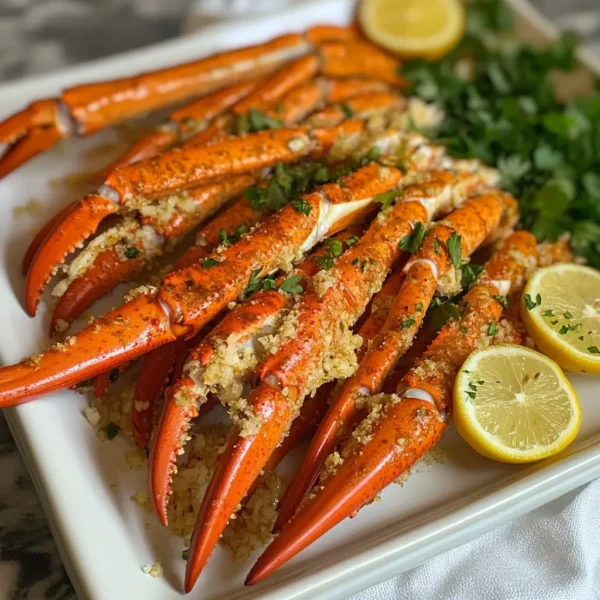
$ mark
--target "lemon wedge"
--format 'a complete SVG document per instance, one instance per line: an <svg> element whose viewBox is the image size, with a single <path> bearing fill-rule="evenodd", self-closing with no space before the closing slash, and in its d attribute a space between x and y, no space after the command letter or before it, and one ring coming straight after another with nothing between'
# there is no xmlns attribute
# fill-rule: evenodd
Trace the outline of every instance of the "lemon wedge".
<svg viewBox="0 0 600 600"><path fill-rule="evenodd" d="M530 279L524 291L521 314L528 333L540 350L559 364L563 369L583 374L600 374L600 271L584 266L570 263L555 265L538 270Z"/></svg>
<svg viewBox="0 0 600 600"><path fill-rule="evenodd" d="M359 7L358 19L367 37L382 47L403 57L424 57L432 60L441 57L457 45L463 34L465 27L465 9L462 0L362 0Z"/></svg>
<svg viewBox="0 0 600 600"><path fill-rule="evenodd" d="M529 348L513 345L497 345L473 352L466 361L455 380L454 393L454 418L458 432L468 444L481 454L496 461L508 463L527 463L549 457L561 451L573 441L579 429L581 420L581 410L577 394L558 365L547 357Z"/></svg>

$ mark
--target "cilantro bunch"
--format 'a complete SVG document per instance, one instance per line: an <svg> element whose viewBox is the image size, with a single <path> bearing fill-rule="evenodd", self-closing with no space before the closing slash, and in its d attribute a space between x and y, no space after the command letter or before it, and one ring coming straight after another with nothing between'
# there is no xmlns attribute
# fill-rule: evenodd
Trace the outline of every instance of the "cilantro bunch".
<svg viewBox="0 0 600 600"><path fill-rule="evenodd" d="M552 85L552 76L558 70L569 71L576 67L576 38L568 33L550 46L539 48L516 40L510 34L512 23L510 11L502 0L476 0L468 5L466 36L454 51L437 62L412 61L402 66L402 75L412 82L409 92L427 101L436 101L444 108L446 117L438 129L424 133L446 146L450 154L459 157L478 158L500 170L503 187L519 198L523 226L533 232L539 240L555 241L563 232L570 232L572 249L586 258L591 265L600 268L600 94L566 103L559 102Z"/></svg>

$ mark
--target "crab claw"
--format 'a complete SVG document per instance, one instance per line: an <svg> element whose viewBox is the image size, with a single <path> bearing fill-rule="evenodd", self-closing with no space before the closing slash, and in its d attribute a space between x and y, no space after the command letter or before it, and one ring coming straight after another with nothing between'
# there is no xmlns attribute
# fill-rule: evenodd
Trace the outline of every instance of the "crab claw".
<svg viewBox="0 0 600 600"><path fill-rule="evenodd" d="M220 457L215 471L204 496L198 515L191 542L185 580L185 591L190 592L226 526L229 519L260 473L283 435L291 417L292 406L278 388L262 383L247 398L250 414L242 418L230 435L226 449Z"/></svg>
<svg viewBox="0 0 600 600"><path fill-rule="evenodd" d="M61 126L57 102L53 98L34 102L25 109L19 112L0 123L0 143L11 145L0 159L0 179L34 156L48 149L65 136Z"/></svg>
<svg viewBox="0 0 600 600"><path fill-rule="evenodd" d="M305 400L298 415L294 420L287 435L285 437L273 452L264 468L265 471L273 471L286 456L307 437L320 421L329 407L329 398L335 386L335 381L326 384L321 387L313 397L310 397Z"/></svg>
<svg viewBox="0 0 600 600"><path fill-rule="evenodd" d="M19 404L60 388L67 387L111 369L174 339L169 320L157 296L140 296L96 321L75 336L53 346L43 353L28 359L16 365L0 368L0 408Z"/></svg>
<svg viewBox="0 0 600 600"><path fill-rule="evenodd" d="M298 512L274 540L252 568L246 580L246 585L252 585L262 580L345 518L351 516L376 496L381 489L396 479L421 456L427 452L437 441L446 427L446 423L439 418L439 414L432 404L423 400L406 398L397 403L390 399L385 418L377 421L369 440L344 460L339 466L301 507ZM414 427L417 421L420 427Z"/></svg>
<svg viewBox="0 0 600 600"><path fill-rule="evenodd" d="M100 254L86 272L85 276L75 279L60 298L52 315L50 326L50 336L61 332L89 306L112 290L118 283L129 280L131 276L138 272L143 264L143 258L139 257L122 261L116 255L113 249L108 249Z"/></svg>
<svg viewBox="0 0 600 600"><path fill-rule="evenodd" d="M36 310L44 287L54 273L56 266L63 263L66 256L91 235L95 232L100 222L107 216L116 212L118 207L112 200L101 196L91 195L76 203L39 247L29 269L25 289L25 301L27 310L31 316L35 316Z"/></svg>
<svg viewBox="0 0 600 600"><path fill-rule="evenodd" d="M148 447L151 435L159 397L173 369L177 358L180 353L185 353L185 343L182 339L165 345L150 352L145 356L142 369L136 385L132 410L132 435L138 446L142 448Z"/></svg>
<svg viewBox="0 0 600 600"><path fill-rule="evenodd" d="M4 177L11 172L35 156L49 149L59 140L64 136L57 129L49 127L34 127L27 132L24 136L19 139L4 153L0 159L0 179Z"/></svg>
<svg viewBox="0 0 600 600"><path fill-rule="evenodd" d="M73 207L75 203L73 202L64 207L49 220L40 230L35 236L28 247L26 252L23 257L22 266L22 271L24 275L26 275L37 251L48 235L55 229L56 225L62 221L66 215Z"/></svg>

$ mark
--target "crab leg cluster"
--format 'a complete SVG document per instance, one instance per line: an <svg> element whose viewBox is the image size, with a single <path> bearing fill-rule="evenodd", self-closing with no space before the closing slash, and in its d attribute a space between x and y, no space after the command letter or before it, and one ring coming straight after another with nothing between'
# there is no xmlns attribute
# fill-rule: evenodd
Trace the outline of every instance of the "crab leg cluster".
<svg viewBox="0 0 600 600"><path fill-rule="evenodd" d="M0 140L11 145L0 161L0 177L63 137L88 134L132 116L192 97L103 170L93 192L63 209L36 235L24 258L27 310L34 315L44 287L58 269L66 273L52 293L59 298L52 317L51 333L64 333L72 321L97 299L151 264L195 229L195 241L157 286L144 285L129 293L124 304L42 353L0 370L0 409L95 377L99 397L131 361L145 355L130 409L134 442L149 450L149 495L160 522L167 525L173 478L195 421L218 404L227 409L233 425L200 506L190 546L184 587L190 592L230 520L255 487L263 471L270 471L303 439L312 437L303 460L280 502L274 540L248 575L248 585L264 578L348 516L353 516L438 442L451 417L452 386L458 370L472 350L499 340L522 341L517 315L503 299L520 293L530 271L541 261L533 235L512 230L518 219L516 199L497 189L497 173L475 161L456 160L418 134L407 131L414 100L401 97L395 61L365 41L355 29L320 27L258 45L133 78L72 88L55 100L41 100L0 124ZM447 323L435 336L421 326L434 299L461 294L463 265L484 245L495 249L481 274L459 303L460 317ZM502 336L490 336L502 317L507 324ZM76 249L82 250L64 267L65 259Z"/></svg>
<svg viewBox="0 0 600 600"><path fill-rule="evenodd" d="M345 130L341 122L350 115L357 121L402 106L402 101L387 82L357 77L341 80L313 77L317 72L326 73L327 65L313 54L298 59L265 79L234 84L173 113L165 125L141 139L110 166L96 192L58 213L36 236L27 252L23 265L27 272L26 306L31 315L35 314L42 290L70 252L80 247L108 216L119 214L122 220L98 236L67 268L67 274L52 293L61 299L51 325L53 333L62 333L80 312L119 283L127 280L159 256L173 248L184 236L261 176L260 166L268 168L277 162L291 161L305 155L296 151L282 153L282 144L300 145L318 157ZM219 151L220 142L224 143L233 162L215 160L208 171L188 177L184 160L188 166L197 160L194 150L207 145L216 145L215 152ZM247 131L288 126L333 101L331 106L317 113L304 125L302 138L282 129L278 143L268 143L268 130L251 146ZM362 50L377 63L391 60L368 45ZM366 75L361 71L368 60L347 65L347 75ZM246 151L253 153L257 168L249 169ZM179 169L180 178L168 181L172 168ZM356 53L365 42L348 43ZM316 133L312 145L305 144L312 131ZM147 182L141 187L132 180L141 177ZM383 67L375 65L372 76ZM234 175L221 182L219 176ZM392 83L399 85L403 82L397 77ZM326 137L319 138L317 129Z"/></svg>
<svg viewBox="0 0 600 600"><path fill-rule="evenodd" d="M495 341L487 332L491 322L497 324L503 313L502 297L522 286L527 273L537 262L536 238L526 232L518 232L509 237L487 265L485 271L463 300L461 318L447 324L412 368L403 378L396 394L380 394L367 397L364 404L368 412L338 453L332 456L331 468L324 472L318 485L259 559L248 576L247 583L252 584L261 580L345 518L354 514L409 468L437 442L446 428L451 414L452 387L458 370L471 351Z"/></svg>

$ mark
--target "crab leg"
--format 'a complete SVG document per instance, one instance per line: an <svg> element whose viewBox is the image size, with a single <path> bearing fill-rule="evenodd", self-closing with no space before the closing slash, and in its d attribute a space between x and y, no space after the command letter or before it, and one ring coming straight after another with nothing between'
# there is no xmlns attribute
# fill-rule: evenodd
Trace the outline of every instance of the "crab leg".
<svg viewBox="0 0 600 600"><path fill-rule="evenodd" d="M244 98L265 82L263 76L253 80L239 82L205 96L180 109L173 112L167 121L137 141L104 170L108 172L119 166L152 157L207 126L214 119Z"/></svg>
<svg viewBox="0 0 600 600"><path fill-rule="evenodd" d="M383 327L365 356L355 374L345 382L312 441L301 466L284 494L275 528L280 529L292 516L303 499L313 486L327 458L334 449L337 443L365 414L364 398L378 393L387 377L400 357L405 354L410 347L436 290L454 295L453 282L456 278L456 262L468 257L499 225L506 206L516 213L516 204L493 193L478 197L452 213L443 221L433 227L420 248L405 267L405 277ZM459 246L456 251L459 255L451 260L449 248L456 245L457 239ZM455 242L448 246L451 236Z"/></svg>
<svg viewBox="0 0 600 600"><path fill-rule="evenodd" d="M349 75L355 72L362 74L365 68L376 67L376 72L396 84L403 83L396 75L392 59L382 54L375 46L362 42L362 50L355 46L356 30L352 28L319 28L300 34L285 35L265 43L241 49L221 53L200 60L121 79L78 86L65 90L59 98L38 101L0 123L0 143L13 144L5 155L6 163L0 160L0 172L6 174L33 156L48 149L61 138L87 135L135 116L196 96L212 92L235 83L268 74L290 61L318 50L323 40L340 40L351 45L345 56L342 49L327 48L321 59L327 62L331 56L332 72ZM342 66L345 60L355 61L358 57L362 58L355 69ZM360 54L370 54L370 60Z"/></svg>
<svg viewBox="0 0 600 600"><path fill-rule="evenodd" d="M310 249L322 239L360 220L373 204L376 196L393 188L399 175L397 171L371 163L334 184L328 184L314 192L303 196L300 211L291 204L284 207L235 244L211 255L217 263L207 268L199 264L172 273L165 278L157 294L144 296L144 310L138 316L136 300L106 316L107 341L103 350L90 357L80 343L68 347L64 353L49 352L42 354L36 362L27 360L17 365L0 369L0 407L10 406L98 374L178 337L194 335L228 305L243 293L253 272L259 277L275 271ZM144 312L152 312L160 330L155 337L149 335L151 319L144 319ZM114 326L113 315L126 319L130 324L126 330ZM83 335L87 345L93 338L89 327L78 334L77 340ZM118 334L128 341L119 342ZM161 336L161 327L169 333ZM132 324L139 318L143 323Z"/></svg>
<svg viewBox="0 0 600 600"><path fill-rule="evenodd" d="M314 395L305 399L298 415L294 420L287 434L271 455L263 471L273 471L277 466L298 444L309 436L316 428L328 410L330 398L338 382L332 381L320 387ZM367 349L368 345L381 328L385 319L381 320L379 315L375 317L373 311L359 329L358 335L362 340L362 344L356 351L356 357L359 362ZM395 272L386 281L381 290L373 297L372 306L378 306L377 313L383 313L392 289L399 287L399 278L395 277Z"/></svg>
<svg viewBox="0 0 600 600"><path fill-rule="evenodd" d="M123 121L129 118L185 99L191 96L210 92L241 80L255 77L271 72L290 60L306 54L311 48L311 44L301 35L292 34L278 38L264 44L220 54L193 62L128 78L79 86L66 90L59 99L51 99L34 102L29 107L0 123L0 143L15 144L7 153L8 166L0 165L0 171L4 174L17 167L31 157L50 148L59 139L76 135L88 135L100 129Z"/></svg>
<svg viewBox="0 0 600 600"><path fill-rule="evenodd" d="M342 450L339 465L323 478L320 485L259 559L245 581L249 586L263 579L342 520L353 514L370 501L385 487L397 478L436 443L447 426L447 417L451 410L452 387L456 373L470 352L494 341L486 332L490 323L498 323L504 309L497 298L522 282L537 254L534 236L520 231L510 237L499 252L492 258L480 280L468 293L463 304L463 315L461 320L449 322L440 332L423 356L403 379L402 397L381 394L370 399L370 413Z"/></svg>
<svg viewBox="0 0 600 600"><path fill-rule="evenodd" d="M438 195L429 205L409 196L386 211L376 219L358 243L342 255L330 272L313 277L312 286L299 300L297 306L285 317L276 351L271 351L257 369L258 384L243 402L232 405L234 425L227 447L220 459L201 506L193 535L186 577L186 591L191 589L232 513L266 463L300 408L304 397L321 385L351 371L355 357L350 349L354 343L347 333L365 309L373 294L379 289L390 269L400 258L399 241L411 232L413 222L429 220L430 213L452 203L452 194ZM192 406L196 400L187 398Z"/></svg>

